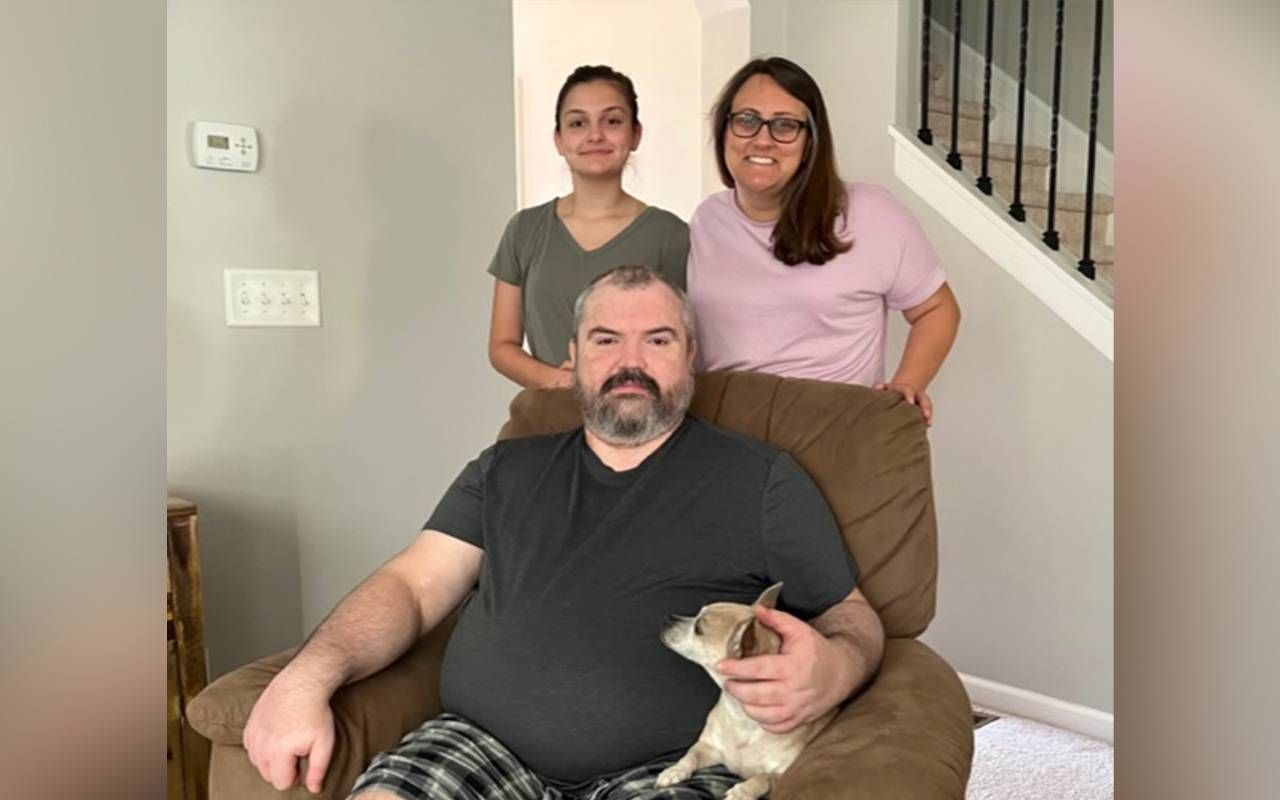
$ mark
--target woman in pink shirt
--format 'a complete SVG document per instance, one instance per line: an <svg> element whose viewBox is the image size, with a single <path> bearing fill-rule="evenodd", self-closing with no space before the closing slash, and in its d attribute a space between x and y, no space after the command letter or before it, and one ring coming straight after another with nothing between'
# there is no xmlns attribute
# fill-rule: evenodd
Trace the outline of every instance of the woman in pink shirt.
<svg viewBox="0 0 1280 800"><path fill-rule="evenodd" d="M722 91L711 115L720 176L727 189L704 200L691 219L687 290L698 317L700 368L748 370L858 384L899 392L932 422L932 407L926 391L953 343L961 314L939 259L912 213L886 188L872 184L843 182L838 175L827 113L819 87L801 67L783 58L755 59L738 71ZM888 308L901 311L911 328L897 371L886 381L884 352Z"/></svg>

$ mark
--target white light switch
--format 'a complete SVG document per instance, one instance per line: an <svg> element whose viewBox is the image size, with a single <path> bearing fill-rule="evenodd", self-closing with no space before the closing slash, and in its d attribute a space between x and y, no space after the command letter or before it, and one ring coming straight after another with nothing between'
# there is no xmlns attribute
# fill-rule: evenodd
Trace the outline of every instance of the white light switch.
<svg viewBox="0 0 1280 800"><path fill-rule="evenodd" d="M271 326L276 327L312 327L320 325L320 302L317 271L312 270L242 269L229 269L224 271L226 324L231 327Z"/></svg>

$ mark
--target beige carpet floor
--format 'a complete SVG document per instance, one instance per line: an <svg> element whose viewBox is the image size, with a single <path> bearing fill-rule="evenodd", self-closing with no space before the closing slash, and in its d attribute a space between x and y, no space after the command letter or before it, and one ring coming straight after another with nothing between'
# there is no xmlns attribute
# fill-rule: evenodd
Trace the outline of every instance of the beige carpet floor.
<svg viewBox="0 0 1280 800"><path fill-rule="evenodd" d="M1017 717L1003 716L975 730L975 755L966 800L1109 800L1114 797L1114 749L1110 743Z"/></svg>

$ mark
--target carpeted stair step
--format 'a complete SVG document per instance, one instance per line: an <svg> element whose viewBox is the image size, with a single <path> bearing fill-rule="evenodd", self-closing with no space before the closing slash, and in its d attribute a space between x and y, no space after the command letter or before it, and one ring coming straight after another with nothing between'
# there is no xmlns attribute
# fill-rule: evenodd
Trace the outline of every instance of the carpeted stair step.
<svg viewBox="0 0 1280 800"><path fill-rule="evenodd" d="M1099 283L1105 285L1107 289L1114 291L1114 281L1115 269L1113 248L1104 245L1093 247L1092 257L1094 261L1095 273L1095 280ZM1073 269L1077 268L1081 257L1079 252L1061 246L1059 252Z"/></svg>
<svg viewBox="0 0 1280 800"><path fill-rule="evenodd" d="M1055 226L1059 234L1059 250L1073 262L1078 261L1083 251L1083 232L1085 215L1083 211L1083 194L1068 201L1082 210L1075 210L1059 205L1055 211ZM1110 196L1098 196L1107 198L1107 204L1095 203L1093 222L1091 249L1097 272L1096 278L1112 286L1114 270L1114 250L1105 243L1109 216L1113 208ZM1024 164L1024 186L1021 198L1029 225L1038 239L1043 232L1047 219L1047 192L1042 189L1028 188L1027 181L1039 178L1029 178ZM995 182L994 191L1004 205L1012 201L1012 170ZM1007 162L993 162L989 165L993 173L1013 166ZM1044 175L1045 167L1035 166L1032 170ZM1059 194L1059 202L1071 196ZM1015 220L1010 219L1008 224L1019 225Z"/></svg>
<svg viewBox="0 0 1280 800"><path fill-rule="evenodd" d="M1067 211L1084 212L1086 195L1082 193L1058 192L1057 197L1056 211ZM1049 193L1045 190L1024 188L1022 199L1023 204L1028 207L1048 208ZM1114 212L1114 198L1110 195L1095 193L1094 197L1093 214L1109 214Z"/></svg>
<svg viewBox="0 0 1280 800"><path fill-rule="evenodd" d="M949 139L950 133L951 117L949 113L930 111L929 118L930 129L934 132L935 143L940 139ZM972 140L980 142L982 137L982 119L971 119L962 117L959 121L959 136L961 141Z"/></svg>
<svg viewBox="0 0 1280 800"><path fill-rule="evenodd" d="M1028 164L1024 162L1021 201L1024 207L1045 209L1047 215L1048 199L1047 183L1048 175L1047 166ZM987 166L992 178L994 192L1006 200L1011 201L1013 197L1013 164L1002 160L991 160ZM1074 212L1083 214L1085 203L1084 193L1058 192L1055 214ZM1114 198L1110 195L1095 193L1093 214L1105 216L1114 212ZM970 160L966 157L962 163L965 169L976 173L980 167L980 160Z"/></svg>
<svg viewBox="0 0 1280 800"><path fill-rule="evenodd" d="M1078 256L1083 253L1083 240L1085 216L1083 212L1066 211L1055 214L1055 226L1059 234L1060 247ZM1094 213L1093 218L1093 225L1091 233L1091 251L1097 254L1106 241L1108 215ZM1044 231L1047 221L1047 209L1038 207L1026 207L1027 220L1035 225L1039 231Z"/></svg>
<svg viewBox="0 0 1280 800"><path fill-rule="evenodd" d="M1115 272L1114 247L1103 245L1093 248L1094 252L1092 256L1094 260L1096 269L1096 279L1108 285L1114 289L1114 276Z"/></svg>
<svg viewBox="0 0 1280 800"><path fill-rule="evenodd" d="M1115 266L1112 248L1104 246L1100 248L1094 248L1093 258L1095 267L1095 280L1114 290L1114 284ZM1073 261L1079 262L1079 255L1072 254Z"/></svg>
<svg viewBox="0 0 1280 800"><path fill-rule="evenodd" d="M1047 221L1049 152L1047 148L1024 146L1021 201L1027 213L1027 220L1041 234ZM1058 192L1054 220L1059 234L1060 251L1073 262L1078 262L1082 255L1085 197L1084 193ZM1110 195L1094 193L1091 254L1096 270L1096 280L1108 287L1114 287L1115 256L1113 247L1105 244L1109 215L1114 213L1114 198ZM951 115L950 83L943 80L945 69L937 60L931 60L930 68L932 88L929 100L929 126L933 132L935 145L949 151ZM958 148L965 170L976 175L981 169L982 103L962 100L959 106ZM1017 145L990 141L988 171L992 179L994 192L1007 202L1011 202ZM991 119L996 117L998 109L992 106Z"/></svg>
<svg viewBox="0 0 1280 800"><path fill-rule="evenodd" d="M974 141L961 137L957 149L963 160L967 162L972 159L973 165L972 169L976 174L980 169L982 148L980 139ZM995 160L1014 162L1018 153L1016 145L997 142L988 142L988 162ZM1024 169L1027 165L1048 166L1050 159L1050 151L1044 148L1024 145L1022 154ZM949 152L949 128L940 136L935 133L935 143Z"/></svg>
<svg viewBox="0 0 1280 800"><path fill-rule="evenodd" d="M994 191L1007 200L1012 201L1015 169L1015 162L1000 160L991 160L988 164L988 173L992 180ZM1022 172L1022 189L1024 197L1030 191L1044 192L1047 185L1048 167L1044 165L1027 164L1024 162ZM980 169L980 159L969 160L965 159L963 168L973 171L975 175Z"/></svg>
<svg viewBox="0 0 1280 800"><path fill-rule="evenodd" d="M959 106L959 116L963 119L969 119L981 121L983 117L983 112L981 103L961 99ZM930 112L939 112L947 115L951 114L952 102L950 97L930 94L928 101ZM947 129L949 130L949 123Z"/></svg>
<svg viewBox="0 0 1280 800"><path fill-rule="evenodd" d="M930 112L937 111L950 115L951 99L952 82L948 79L942 80L944 69L942 65L935 61L931 61L930 66L931 76L930 99ZM961 117L967 117L982 121L982 101L965 101L962 97L961 104ZM998 108L993 104L990 110L993 121L998 114ZM968 115L964 112L967 109L971 110L976 109L976 114Z"/></svg>

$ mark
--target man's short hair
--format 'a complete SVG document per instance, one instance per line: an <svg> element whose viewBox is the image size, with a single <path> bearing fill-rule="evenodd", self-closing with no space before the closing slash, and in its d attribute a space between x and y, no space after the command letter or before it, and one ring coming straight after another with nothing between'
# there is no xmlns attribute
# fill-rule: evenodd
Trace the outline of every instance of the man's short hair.
<svg viewBox="0 0 1280 800"><path fill-rule="evenodd" d="M682 322L686 332L687 340L691 345L694 341L696 329L695 316L691 305L685 292L660 272L644 265L623 265L612 269L593 279L580 293L574 302L573 323L573 339L577 342L577 334L585 314L585 307L589 297L598 286L607 285L626 290L645 288L656 283L661 283L671 290L680 305Z"/></svg>

